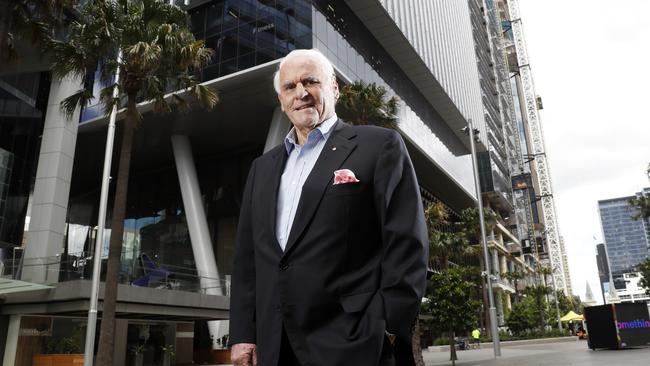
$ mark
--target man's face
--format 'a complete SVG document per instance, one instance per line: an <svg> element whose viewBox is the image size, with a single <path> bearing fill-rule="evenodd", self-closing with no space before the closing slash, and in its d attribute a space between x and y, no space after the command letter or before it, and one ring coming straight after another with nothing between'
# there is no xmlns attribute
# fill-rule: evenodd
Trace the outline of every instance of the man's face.
<svg viewBox="0 0 650 366"><path fill-rule="evenodd" d="M292 123L298 129L311 129L333 115L336 101L339 92L336 80L332 75L327 75L317 61L309 57L301 56L295 56L284 63L279 71L280 91L278 96L283 112L285 112Z"/></svg>

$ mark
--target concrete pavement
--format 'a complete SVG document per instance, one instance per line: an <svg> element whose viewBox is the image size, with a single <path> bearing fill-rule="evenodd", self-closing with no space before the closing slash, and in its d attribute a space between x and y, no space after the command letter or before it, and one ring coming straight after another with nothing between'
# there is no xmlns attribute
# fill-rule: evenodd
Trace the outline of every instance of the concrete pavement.
<svg viewBox="0 0 650 366"><path fill-rule="evenodd" d="M493 357L493 349L485 347L477 350L458 351L457 366L561 366L565 365L576 366L650 366L650 348L627 349L621 350L599 350L593 351L588 349L586 341L537 344L532 344L502 348L502 355L497 361ZM449 352L430 351L423 353L426 365L433 366L451 365L449 358Z"/></svg>
<svg viewBox="0 0 650 366"><path fill-rule="evenodd" d="M497 361L493 357L493 351L491 344L483 345L481 349L476 350L458 351L457 366L650 366L650 348L644 348L617 350L599 350L593 351L587 348L587 341L565 341L546 343L537 343L531 340L531 342L521 345L502 347L502 355ZM448 350L443 352L436 348L432 348L432 350L423 352L424 359L427 366L444 366L451 365ZM209 365L213 366L229 366L227 365Z"/></svg>

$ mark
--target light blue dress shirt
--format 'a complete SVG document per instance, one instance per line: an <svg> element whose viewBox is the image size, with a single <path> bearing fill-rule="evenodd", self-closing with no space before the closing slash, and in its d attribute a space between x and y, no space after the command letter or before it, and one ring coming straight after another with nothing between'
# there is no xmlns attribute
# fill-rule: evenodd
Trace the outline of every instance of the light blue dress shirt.
<svg viewBox="0 0 650 366"><path fill-rule="evenodd" d="M338 119L335 113L334 115L320 124L320 125L310 132L304 145L299 145L297 141L295 127L290 130L284 141L288 154L288 158L282 175L278 194L276 222L276 237L283 251L285 249L300 199L303 186L315 164L331 132L332 128Z"/></svg>

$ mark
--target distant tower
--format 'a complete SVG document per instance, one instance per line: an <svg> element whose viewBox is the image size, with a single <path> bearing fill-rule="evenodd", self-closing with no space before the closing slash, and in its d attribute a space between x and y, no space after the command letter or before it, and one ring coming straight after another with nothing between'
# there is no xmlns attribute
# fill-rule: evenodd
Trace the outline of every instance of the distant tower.
<svg viewBox="0 0 650 366"><path fill-rule="evenodd" d="M650 256L648 249L650 245L650 219L636 219L635 216L639 211L628 202L644 192L642 191L630 196L602 200L598 200L598 207L610 272L614 275L618 275L636 271L636 266ZM647 187L644 191L650 191Z"/></svg>
<svg viewBox="0 0 650 366"><path fill-rule="evenodd" d="M517 80L521 82L524 105L521 111L525 115L531 144L528 151L528 157L534 159L536 170L536 177L539 188L539 197L541 203L548 260L553 271L556 289L560 289L567 295L571 295L567 286L567 281L563 258L563 249L560 243L560 234L556 212L550 172L546 155L546 150L541 121L538 111L541 107L541 101L536 94L523 31L523 27L519 12L518 0L508 0L509 13L511 17L511 23L518 68L518 75Z"/></svg>
<svg viewBox="0 0 650 366"><path fill-rule="evenodd" d="M618 295L618 293L613 283L613 280L610 280L609 287L608 285L609 289L607 296L607 303L610 304L620 303L621 301ZM611 272L610 275L611 277Z"/></svg>
<svg viewBox="0 0 650 366"><path fill-rule="evenodd" d="M593 306L597 304L597 302L594 297L592 290L588 281L586 281L586 290L585 299L582 303L586 306Z"/></svg>

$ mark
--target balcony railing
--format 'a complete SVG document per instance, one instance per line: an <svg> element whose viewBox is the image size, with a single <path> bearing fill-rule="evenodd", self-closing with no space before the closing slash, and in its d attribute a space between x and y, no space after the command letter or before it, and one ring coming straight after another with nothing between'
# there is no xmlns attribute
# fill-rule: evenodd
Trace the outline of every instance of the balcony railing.
<svg viewBox="0 0 650 366"><path fill-rule="evenodd" d="M118 277L118 283L124 285L207 294L219 294L230 297L230 276L200 276L194 268L162 263L145 255L141 255L131 259L121 261ZM51 285L57 282L63 282L77 280L91 280L94 257L84 252L79 253L59 255L49 257L0 260L0 276L4 278L29 281L35 283ZM101 282L105 281L107 259L102 258Z"/></svg>

